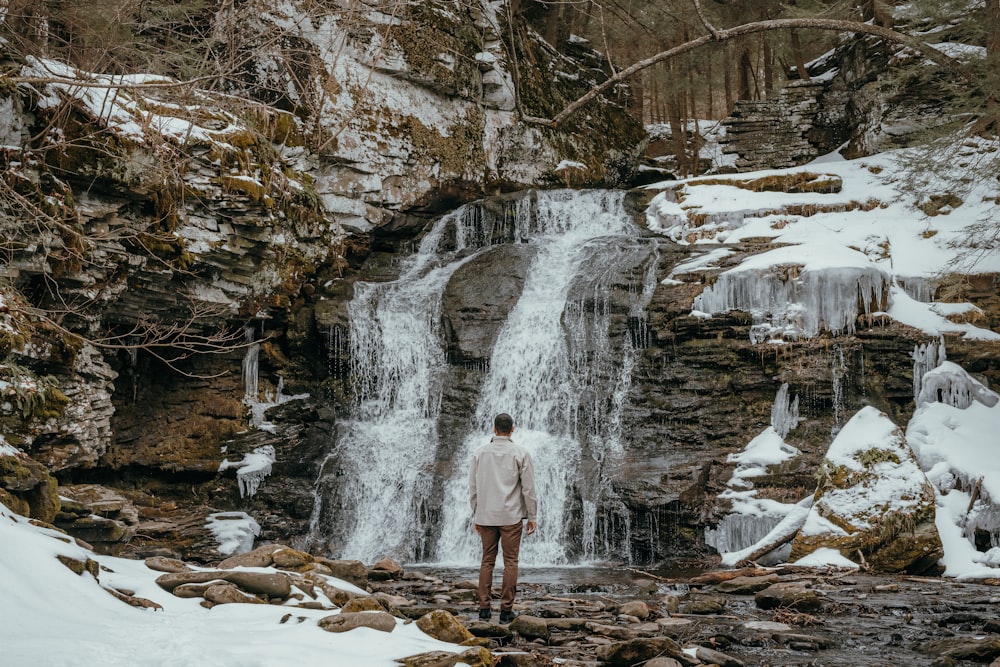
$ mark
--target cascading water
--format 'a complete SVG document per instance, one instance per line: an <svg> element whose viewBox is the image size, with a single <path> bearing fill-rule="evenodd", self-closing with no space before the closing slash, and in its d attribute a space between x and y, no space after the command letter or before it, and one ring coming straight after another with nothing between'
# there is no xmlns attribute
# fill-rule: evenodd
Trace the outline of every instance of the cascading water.
<svg viewBox="0 0 1000 667"><path fill-rule="evenodd" d="M522 551L522 561L528 564L565 564L573 551L592 558L596 543L597 507L602 499L602 468L607 458L623 451L619 426L635 352L630 343L615 351L608 334L612 316L610 298L611 284L624 269L651 259L651 245L631 238L634 228L622 205L623 194L610 192L570 193L539 194L529 241L538 247L519 299L498 336L476 409L472 432L465 438L456 473L447 485L437 558L447 562L476 562L479 544L472 529L466 472L474 450L484 443L495 413L510 412L516 419L515 441L532 452L539 499L539 532ZM574 486L581 500L579 527L570 535ZM632 301L648 300L651 290L643 289Z"/></svg>
<svg viewBox="0 0 1000 667"><path fill-rule="evenodd" d="M370 561L387 554L405 561L425 559L468 564L478 561L478 542L472 530L467 474L473 451L488 440L494 414L509 411L516 419L515 441L533 453L540 502L539 533L524 545L522 563L559 564L576 557L604 555L611 541L609 523L619 524L613 501L607 498L606 467L623 448L620 424L637 348L646 330L644 312L655 284L655 242L638 239L637 230L623 207L623 192L561 191L537 193L488 205L469 205L437 222L393 283L357 283L349 308L351 373L357 397L351 416L340 423L337 443L317 481L310 545L320 545L338 556ZM440 328L442 294L452 274L481 248L498 243L527 243L536 249L519 298L499 332L466 433L450 468L438 458L442 384L448 369ZM433 497L434 475L450 475L438 497ZM612 342L609 329L621 332Z"/></svg>
<svg viewBox="0 0 1000 667"><path fill-rule="evenodd" d="M428 476L436 452L441 369L446 361L439 334L441 295L449 277L463 262L437 263L446 231L462 214L461 210L438 221L423 240L417 252L408 259L396 281L385 283L355 283L355 295L348 307L350 321L349 342L352 376L356 385L357 398L350 418L340 423L337 446L325 462L317 486L309 543L320 543L342 557L369 561L386 554L410 561L423 552L421 518L431 485ZM334 471L327 468L333 457L339 464Z"/></svg>

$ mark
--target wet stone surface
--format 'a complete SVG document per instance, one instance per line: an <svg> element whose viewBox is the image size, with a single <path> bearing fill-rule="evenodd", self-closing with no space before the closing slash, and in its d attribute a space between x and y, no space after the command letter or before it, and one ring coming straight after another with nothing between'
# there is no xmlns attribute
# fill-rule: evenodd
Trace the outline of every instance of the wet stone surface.
<svg viewBox="0 0 1000 667"><path fill-rule="evenodd" d="M492 652L499 665L544 666L559 664L573 666L640 665L654 659L682 665L877 667L885 666L932 667L990 664L1000 656L1000 588L988 582L958 582L948 579L899 576L875 576L853 572L820 572L788 567L771 570L751 568L742 571L713 573L685 579L641 578L640 573L609 569L522 570L516 610L521 617L509 626L499 626L496 600L492 622L479 622L476 601L452 598L476 573L469 571L408 572L407 580L370 582L370 588L404 598L424 612L436 607L448 609ZM783 584L786 589L811 591L820 605L805 612L782 604L765 609L756 602L753 579L759 577L761 585ZM726 584L738 574L745 576L736 587ZM648 611L646 618L622 612ZM413 617L404 607L393 611Z"/></svg>

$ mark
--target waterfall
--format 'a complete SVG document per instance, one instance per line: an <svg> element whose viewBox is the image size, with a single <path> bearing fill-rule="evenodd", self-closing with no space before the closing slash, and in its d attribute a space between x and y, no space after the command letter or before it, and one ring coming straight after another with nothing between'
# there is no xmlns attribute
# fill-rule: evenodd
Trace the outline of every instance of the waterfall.
<svg viewBox="0 0 1000 667"><path fill-rule="evenodd" d="M612 497L606 473L623 449L621 422L636 356L649 337L644 313L656 284L656 242L641 238L623 205L624 193L607 191L554 191L467 205L436 222L392 282L356 282L352 301L348 304L350 368L355 397L350 416L338 423L338 437L316 484L316 499L308 542L341 557L370 562L386 554L405 561L433 558L443 563L478 563L478 539L472 530L467 477L473 451L488 440L495 414L508 411L516 418L514 440L533 455L539 500L539 533L526 541L521 560L527 564L560 564L581 556L592 559L622 545L613 536L628 534L620 501ZM484 248L500 243L526 243L536 249L525 277L523 288L500 330L488 364L481 364L476 406L450 466L442 460L438 424L448 363L441 332L441 300L452 274Z"/></svg>
<svg viewBox="0 0 1000 667"><path fill-rule="evenodd" d="M539 532L525 543L521 561L527 564L566 564L574 551L592 557L598 531L597 508L604 492L603 469L608 458L622 453L620 422L636 352L627 335L625 349L615 350L607 333L613 316L609 291L623 269L651 258L651 244L631 238L633 226L623 208L621 192L561 192L539 194L527 240L538 247L520 297L498 335L476 409L472 429L464 441L454 476L446 486L437 556L443 562L475 563L478 559L478 539L472 530L467 473L474 450L486 442L494 414L508 411L516 420L513 440L532 453L539 500ZM631 295L633 310L644 310L652 291L644 286L641 293ZM583 505L573 517L574 489Z"/></svg>
<svg viewBox="0 0 1000 667"><path fill-rule="evenodd" d="M846 395L847 367L843 348L838 346L833 349L831 364L832 392L832 405L834 417L834 422L831 428L831 436L836 436L840 431L843 425L843 420L846 408Z"/></svg>
<svg viewBox="0 0 1000 667"><path fill-rule="evenodd" d="M350 371L357 389L351 417L339 423L337 447L323 464L317 486L309 542L320 544L341 557L371 562L385 554L410 562L423 552L423 523L436 449L441 375L446 360L439 333L441 296L449 278L464 261L439 262L447 230L463 226L457 223L466 212L462 209L439 220L424 238L417 252L406 260L397 280L384 283L356 282L354 299L348 304ZM330 466L330 458L336 458L340 465Z"/></svg>

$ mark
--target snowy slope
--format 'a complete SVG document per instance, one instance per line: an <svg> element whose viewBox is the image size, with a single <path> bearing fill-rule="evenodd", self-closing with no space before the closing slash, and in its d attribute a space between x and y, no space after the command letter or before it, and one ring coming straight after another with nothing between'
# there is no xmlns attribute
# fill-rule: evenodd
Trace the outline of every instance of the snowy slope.
<svg viewBox="0 0 1000 667"><path fill-rule="evenodd" d="M94 554L74 544L65 544L66 537L56 531L36 527L0 504L0 635L4 638L0 664L45 667L207 665L223 666L348 665L359 667L389 667L395 665L394 659L433 650L459 652L466 649L432 639L412 624L399 623L391 634L362 627L339 635L318 628L316 621L335 612L263 604L228 604L205 610L196 599L177 598L153 583L161 573L150 570L142 562ZM134 591L136 595L161 604L162 611L130 607L103 590L101 586ZM78 576L56 559L57 554L76 560L93 559L101 563L100 584L88 572ZM358 591L346 582L336 581L337 588ZM293 618L281 624L282 617L291 613Z"/></svg>

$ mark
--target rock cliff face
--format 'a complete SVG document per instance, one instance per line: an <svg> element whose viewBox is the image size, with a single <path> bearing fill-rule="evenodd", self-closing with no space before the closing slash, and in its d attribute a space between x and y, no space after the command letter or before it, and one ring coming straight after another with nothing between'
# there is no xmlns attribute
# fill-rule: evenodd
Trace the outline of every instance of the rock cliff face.
<svg viewBox="0 0 1000 667"><path fill-rule="evenodd" d="M900 47L872 38L863 38L845 43L808 66L809 79L793 81L772 99L755 101L743 100L737 102L731 116L724 121L727 133L723 146L723 152L736 154L735 165L742 171L799 165L843 147L842 152L848 160L888 149L914 145L925 137L927 131L942 124L953 110L939 87L925 85L929 69L918 58L910 57Z"/></svg>
<svg viewBox="0 0 1000 667"><path fill-rule="evenodd" d="M278 420L275 474L300 490L262 489L253 506L282 508L268 526L286 536L304 534L311 508L307 497L321 460L320 432L328 434L345 393L344 310L358 266L392 262L432 215L488 191L566 183L559 162L576 161L575 185L621 185L632 176L645 138L638 123L615 103L597 104L575 125L559 132L522 124L518 113L547 114L607 75L600 54L576 44L554 48L499 2L404 3L385 10L356 11L350 3L243 1L222 3L206 16L206 51L228 67L224 93L190 89L158 74L115 77L75 69L57 60L6 51L6 65L21 80L0 92L0 132L3 158L0 285L0 433L66 482L100 482L116 485L136 504L149 549L167 548L201 559L211 558L211 539L203 527L207 510L250 506L218 472L226 446L238 451L251 406L280 401L279 377L316 398L303 423ZM48 482L17 490L19 507ZM519 74L513 57L530 59L534 65ZM289 455L287 442L310 442ZM180 503L181 486L195 493ZM328 399L335 407L314 417ZM305 423L323 423L314 434Z"/></svg>
<svg viewBox="0 0 1000 667"><path fill-rule="evenodd" d="M4 209L0 297L0 434L43 466L4 456L3 502L98 540L102 549L136 555L172 555L207 563L220 556L205 517L220 510L249 511L262 526L261 538L321 549L307 540L314 517L314 484L322 471L337 470L342 421L358 391L357 360L351 357L348 304L358 282L392 281L436 214L489 192L526 187L620 185L630 180L644 137L624 109L609 103L590 108L558 132L522 124L517 113L548 116L606 74L597 54L578 44L553 47L495 3L404 3L391 13L349 11L348 4L244 0L224 4L215 16L219 59L238 63L225 94L204 92L177 101L164 91L93 77L103 88L76 87L60 77L82 76L49 60L18 61L22 74L51 80L0 90ZM677 272L693 252L664 237L644 238L620 245L614 268L598 267L569 286L570 317L600 316L605 336L571 341L581 365L637 349L619 425L627 443L620 457L605 459L591 442L569 495L566 532L595 530L607 553L641 563L705 556L703 529L727 510L717 497L732 469L725 456L746 444L767 423L776 389L787 381L800 396L803 423L787 441L805 454L754 479L758 491L788 502L808 495L830 434L865 404L874 404L899 425L912 412L912 349L927 336L884 319L860 317L841 334L766 349L754 344L752 316L736 311L707 319L691 314L697 294L716 281L720 267ZM496 340L523 287L537 249L520 242L507 215L510 195L487 199L474 258L456 270L443 289L440 326L446 360L436 427L443 444L432 472L454 472ZM796 164L851 138L871 151L856 121L834 111L862 103L859 87L835 82L795 85L782 95L780 107L798 115L774 121L775 106L739 107L745 135L731 122L734 151L767 160L742 167ZM994 329L1000 321L995 275L959 284ZM998 379L997 356L949 339L949 355L987 378ZM607 407L604 397L584 393L574 420L597 420ZM621 368L593 364L590 383L611 389ZM766 239L741 243L732 259L772 249ZM49 471L76 492L61 510ZM251 494L240 481L268 450ZM632 193L626 206L641 221L646 194ZM258 428L249 428L250 411L270 406ZM772 150L745 143L749 135L770 137ZM556 168L564 159L581 163L571 177ZM440 499L442 473L428 494ZM285 403L283 391L310 395ZM354 503L343 483L338 502ZM220 472L220 462L248 462Z"/></svg>

